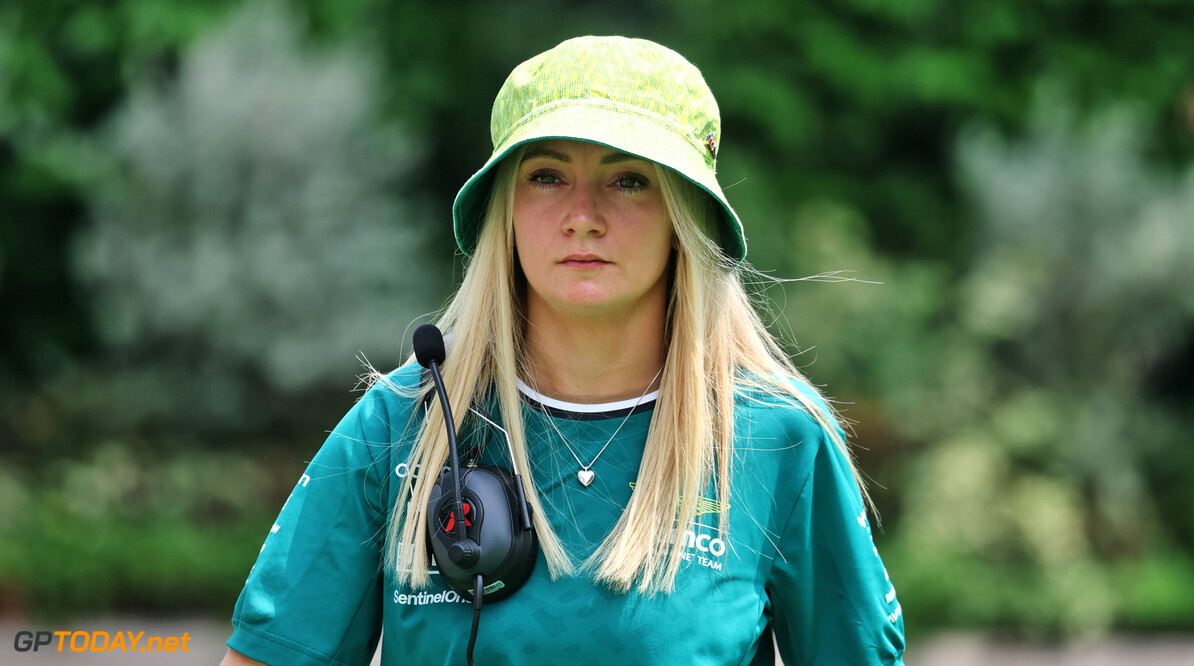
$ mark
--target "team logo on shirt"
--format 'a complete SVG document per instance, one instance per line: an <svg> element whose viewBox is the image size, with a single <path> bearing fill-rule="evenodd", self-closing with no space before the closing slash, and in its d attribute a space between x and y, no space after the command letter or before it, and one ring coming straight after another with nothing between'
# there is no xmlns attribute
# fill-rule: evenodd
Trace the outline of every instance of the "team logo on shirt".
<svg viewBox="0 0 1194 666"><path fill-rule="evenodd" d="M717 500L705 497L700 497L697 502L696 513L697 516L708 514L720 514L723 509L723 504ZM629 485L632 491L635 489L636 483L631 481ZM725 510L729 508L729 505L724 505Z"/></svg>
<svg viewBox="0 0 1194 666"><path fill-rule="evenodd" d="M727 548L726 544L717 528L709 527L695 519L691 527L681 538L681 544L685 551L681 556L685 562L694 562L701 566L717 571L723 570L723 561ZM723 505L720 501L702 496L697 500L696 516L721 513L723 509L728 509L730 505ZM634 490L636 483L630 482L630 489Z"/></svg>
<svg viewBox="0 0 1194 666"><path fill-rule="evenodd" d="M719 530L695 522L692 529L686 531L682 538L682 543L685 549L681 557L687 562L695 562L699 565L720 572L723 568L723 561L727 548L724 540L717 535Z"/></svg>
<svg viewBox="0 0 1194 666"><path fill-rule="evenodd" d="M426 592L404 593L396 589L393 593L393 603L402 605L415 606L449 603L471 603L471 599L466 599L454 590L450 590L432 593Z"/></svg>
<svg viewBox="0 0 1194 666"><path fill-rule="evenodd" d="M887 570L883 569L885 579L888 584L889 590L884 596L884 601L888 604L895 602L895 608L887 617L888 621L894 625L902 615L902 605L896 599L896 591L890 580ZM867 535L872 541L872 549L874 554L877 559L879 558L879 553L873 542L873 534L866 515L866 511L862 510L855 518L860 527L866 531Z"/></svg>

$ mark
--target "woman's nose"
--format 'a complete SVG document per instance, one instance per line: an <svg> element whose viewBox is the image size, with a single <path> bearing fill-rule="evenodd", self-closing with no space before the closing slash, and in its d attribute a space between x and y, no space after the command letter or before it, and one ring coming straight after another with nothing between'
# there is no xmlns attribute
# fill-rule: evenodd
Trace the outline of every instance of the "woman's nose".
<svg viewBox="0 0 1194 666"><path fill-rule="evenodd" d="M599 185L595 185L581 181L570 191L566 201L567 211L565 229L567 233L585 234L590 233L603 234L605 229L605 223L600 200L601 189Z"/></svg>

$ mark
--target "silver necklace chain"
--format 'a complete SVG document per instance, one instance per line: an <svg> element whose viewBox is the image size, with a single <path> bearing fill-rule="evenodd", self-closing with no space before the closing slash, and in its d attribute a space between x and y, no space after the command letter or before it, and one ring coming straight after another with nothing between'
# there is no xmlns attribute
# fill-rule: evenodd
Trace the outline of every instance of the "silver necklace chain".
<svg viewBox="0 0 1194 666"><path fill-rule="evenodd" d="M584 464L555 424L551 416L543 409L544 415L568 450L581 468L577 473L577 477L582 486L587 487L593 482L595 475L591 468L617 436L644 399L662 372L662 366L638 399L618 427L588 465Z"/></svg>

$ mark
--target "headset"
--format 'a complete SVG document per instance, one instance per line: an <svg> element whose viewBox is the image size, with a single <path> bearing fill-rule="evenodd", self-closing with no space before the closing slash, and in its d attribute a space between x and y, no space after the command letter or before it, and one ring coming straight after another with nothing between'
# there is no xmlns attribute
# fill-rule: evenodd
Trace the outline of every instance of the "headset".
<svg viewBox="0 0 1194 666"><path fill-rule="evenodd" d="M441 576L454 590L474 600L474 619L468 646L467 658L470 666L482 601L501 601L517 591L530 577L538 557L538 542L508 433L476 407L470 407L471 412L504 435L510 454L512 472L494 466L471 463L461 471L454 420L439 368L447 356L442 333L432 324L417 328L413 336L414 353L419 364L430 371L443 413L449 443L449 461L432 487L427 514L428 542Z"/></svg>

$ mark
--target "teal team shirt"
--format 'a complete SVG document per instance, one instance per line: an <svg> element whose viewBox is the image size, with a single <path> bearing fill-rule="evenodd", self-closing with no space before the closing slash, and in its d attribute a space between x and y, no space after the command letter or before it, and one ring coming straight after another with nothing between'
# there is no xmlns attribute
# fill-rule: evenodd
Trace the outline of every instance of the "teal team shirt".
<svg viewBox="0 0 1194 666"><path fill-rule="evenodd" d="M904 645L901 607L873 542L863 503L845 457L815 421L790 398L750 393L736 398L734 459L727 530L718 531L719 502L711 490L701 501L701 513L684 535L684 562L671 595L615 594L580 575L551 581L542 554L528 583L510 598L484 606L474 657L479 666L682 664L718 666L772 664L774 654L767 637L773 631L786 666L814 664L900 664ZM295 487L267 537L235 607L230 648L270 665L368 664L384 628L381 663L391 665L464 664L473 606L433 574L431 586L420 591L398 587L382 568L387 522L404 476L418 473L405 463L423 411L418 403L378 384L367 392L334 430ZM524 388L523 410L532 469L548 519L578 564L591 554L616 523L632 494L654 406L653 395L638 404L575 405L548 400ZM509 466L504 440L471 422L462 434L465 445L488 440L480 462ZM577 480L578 463L559 440L564 436L582 460L591 461L618 431L594 466L595 480L586 488ZM407 366L389 376L393 383L413 386L420 368Z"/></svg>

